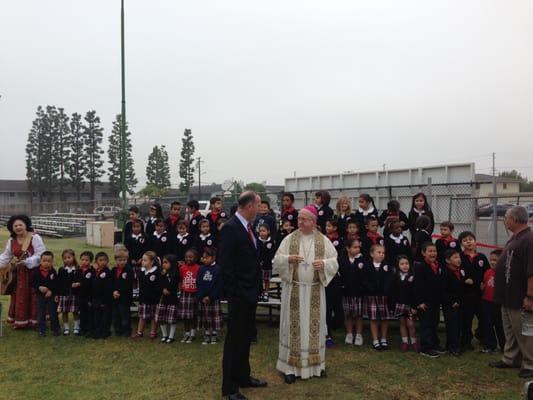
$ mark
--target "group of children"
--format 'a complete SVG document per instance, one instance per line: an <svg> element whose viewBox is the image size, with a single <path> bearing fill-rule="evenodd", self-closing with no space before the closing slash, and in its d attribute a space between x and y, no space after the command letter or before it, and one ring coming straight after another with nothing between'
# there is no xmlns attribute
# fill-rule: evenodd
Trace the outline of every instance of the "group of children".
<svg viewBox="0 0 533 400"><path fill-rule="evenodd" d="M499 254L497 250L492 252L489 259L477 252L475 234L463 231L456 240L453 236L454 225L447 221L440 224L441 237L433 244L434 218L425 195L420 193L413 196L412 207L407 215L401 211L399 202L393 199L380 216L371 196L362 193L358 199L358 208L353 213L349 197L340 197L335 211L328 206L331 199L328 191L318 191L315 196L318 218L317 225L337 249L339 257L339 272L326 288L327 346L334 346L333 331L342 321L346 330L345 343L363 346L364 319L369 321L373 349L388 350L388 320L399 319L402 351L419 351L426 356L435 357L447 350L454 356L472 348L474 315L479 321L478 337L485 353L503 349L504 339L499 309L493 302L494 270ZM177 320L184 320L183 343L191 343L195 338L197 329L204 329L204 344L217 343L222 323L221 299L223 295L221 272L216 263L216 251L219 233L228 217L218 197L211 199L211 211L205 218L200 213L197 200L187 202L188 221L182 219L180 202L172 202L169 216L164 220L160 204L151 204L147 221L141 221L137 207L129 208L129 220L124 229L124 246L115 247L115 266L110 270L108 256L104 253L82 252L78 266L73 250L65 250L62 255L64 266L55 273L52 252L43 253L39 269L34 272L33 283L39 294L39 335L45 335L45 315L49 313L53 334L61 334L57 313L63 314L63 335L70 335L69 312L74 317L74 334L103 338L110 335L111 325L117 335L131 336L130 308L135 286L139 291L139 322L132 336L140 339L147 324L151 340L156 338L159 326L162 342L171 343L175 340ZM294 195L283 193L281 219L278 225L267 201L263 201L253 228L256 234L260 264L263 271L264 291L259 300L268 301L273 258L280 241L298 227L298 212L294 207ZM446 330L446 348L441 347L437 333L442 309ZM419 323L420 343L416 339L415 321ZM404 235L408 230L411 240Z"/></svg>

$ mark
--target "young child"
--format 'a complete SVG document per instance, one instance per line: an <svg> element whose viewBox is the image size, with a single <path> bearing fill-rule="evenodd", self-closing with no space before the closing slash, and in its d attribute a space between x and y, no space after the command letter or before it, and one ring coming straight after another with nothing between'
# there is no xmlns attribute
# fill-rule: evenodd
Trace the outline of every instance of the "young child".
<svg viewBox="0 0 533 400"><path fill-rule="evenodd" d="M62 253L63 265L58 272L57 293L59 296L59 300L57 312L62 314L63 328L63 335L68 336L70 333L69 318L69 313L73 313L74 325L74 334L78 337L80 329L78 297L78 291L74 284L78 279L78 263L77 263L74 250L70 249L65 249Z"/></svg>
<svg viewBox="0 0 533 400"><path fill-rule="evenodd" d="M411 242L413 258L415 262L419 262L423 261L422 248L424 244L430 242L432 243L432 239L430 231L429 232L431 222L428 216L423 215L418 218L416 224L416 232L412 238L412 244Z"/></svg>
<svg viewBox="0 0 533 400"><path fill-rule="evenodd" d="M162 335L161 342L170 344L175 341L176 326L177 318L177 305L178 299L177 295L179 280L177 265L177 257L173 254L168 254L163 257L161 275L159 279L161 296L159 303L157 305L155 315L155 321L160 327Z"/></svg>
<svg viewBox="0 0 533 400"><path fill-rule="evenodd" d="M379 245L384 246L384 240L382 236L378 232L379 227L379 223L377 218L375 215L371 215L366 218L365 223L365 232L362 238L362 252L365 257L370 257L370 250L373 245Z"/></svg>
<svg viewBox="0 0 533 400"><path fill-rule="evenodd" d="M270 282L272 275L272 261L274 257L276 249L275 243L270 234L270 227L266 224L259 226L258 248L259 256L259 262L262 270L263 282L263 292L261 296L261 301L268 302L269 298L268 292L270 288Z"/></svg>
<svg viewBox="0 0 533 400"><path fill-rule="evenodd" d="M129 261L131 265L134 269L140 269L143 255L147 249L149 243L147 237L142 229L142 221L138 219L131 222L131 227L132 231L125 239L124 245L128 251L129 257ZM150 222L154 229L152 232L150 237L153 237L155 230L155 226Z"/></svg>
<svg viewBox="0 0 533 400"><path fill-rule="evenodd" d="M336 205L336 209L335 218L338 224L338 232L340 236L344 237L346 233L347 223L351 221L356 221L355 216L352 212L351 201L347 196L341 196L338 200Z"/></svg>
<svg viewBox="0 0 533 400"><path fill-rule="evenodd" d="M272 235L275 235L276 231L276 222L274 217L270 213L270 204L267 200L262 200L260 204L258 213L253 225L253 228L256 233L257 238L259 235L259 227L262 225L267 224Z"/></svg>
<svg viewBox="0 0 533 400"><path fill-rule="evenodd" d="M367 231L367 222L370 218L374 219L375 217L379 227L378 212L375 206L373 198L367 193L363 193L359 195L358 204L359 208L355 213L355 219L358 225L359 231L362 237L364 238Z"/></svg>
<svg viewBox="0 0 533 400"><path fill-rule="evenodd" d="M443 221L440 225L440 230L441 238L437 239L436 244L438 256L438 260L441 265L445 265L445 255L447 250L454 249L460 250L460 242L453 237L454 225L451 221Z"/></svg>
<svg viewBox="0 0 533 400"><path fill-rule="evenodd" d="M279 247L279 246L285 237L289 235L294 229L292 224L291 221L287 220L282 220L281 223L281 229L277 232L275 240L276 248L276 252Z"/></svg>
<svg viewBox="0 0 533 400"><path fill-rule="evenodd" d="M193 247L185 253L185 263L179 267L179 274L181 295L178 304L178 318L184 320L184 326L185 332L182 341L180 342L188 344L195 340L195 331L198 303L196 300L197 286L197 275L200 267L197 263L198 257L198 252Z"/></svg>
<svg viewBox="0 0 533 400"><path fill-rule="evenodd" d="M155 225L156 229L151 238L148 246L147 247L150 251L154 252L160 260L164 255L175 252L173 241L173 234L172 236L167 232L165 223L161 220L156 220Z"/></svg>
<svg viewBox="0 0 533 400"><path fill-rule="evenodd" d="M135 272L128 263L129 254L126 248L117 245L114 252L115 266L112 272L113 280L113 291L112 318L115 336L121 336L130 337L131 333L131 317L130 308L133 297L133 288L135 277Z"/></svg>
<svg viewBox="0 0 533 400"><path fill-rule="evenodd" d="M187 204L187 212L189 215L189 232L193 238L198 236L200 232L199 227L200 221L204 219L202 215L199 210L200 208L199 202L196 200L190 200Z"/></svg>
<svg viewBox="0 0 533 400"><path fill-rule="evenodd" d="M161 205L159 203L155 202L150 205L150 206L148 211L149 215L146 221L145 228L145 232L147 237L151 237L155 229L155 221L158 219L164 220L164 218ZM142 258L142 255L139 257Z"/></svg>
<svg viewBox="0 0 533 400"><path fill-rule="evenodd" d="M488 260L484 254L477 252L477 247L475 234L469 231L465 231L460 234L458 239L461 243L463 250L461 254L462 268L465 273L465 284L464 299L461 311L461 346L463 351L473 350L472 340L473 338L472 327L474 315L478 320L478 326L482 328L483 322L481 308L482 285L484 274L490 267Z"/></svg>
<svg viewBox="0 0 533 400"><path fill-rule="evenodd" d="M211 211L207 214L206 218L210 224L210 231L214 236L218 236L217 223L221 218L228 219L227 213L223 210L223 206L222 201L220 197L214 197L210 199L210 207Z"/></svg>
<svg viewBox="0 0 533 400"><path fill-rule="evenodd" d="M282 196L282 208L280 221L288 221L291 225L293 230L298 228L298 211L294 207L294 203L295 199L293 194L288 192L284 192ZM281 223L280 226L281 228Z"/></svg>
<svg viewBox="0 0 533 400"><path fill-rule="evenodd" d="M363 328L363 306L364 286L363 284L364 270L369 267L368 262L362 255L360 241L349 239L345 242L346 246L346 252L339 257L339 270L342 286L342 300L344 315L344 320L346 331L345 343L359 346L363 346L363 338L362 334ZM354 325L355 327L355 340L354 337Z"/></svg>
<svg viewBox="0 0 533 400"><path fill-rule="evenodd" d="M414 270L415 280L414 290L415 296L415 302L420 323L420 354L430 358L437 358L446 351L440 345L437 330L440 318L440 308L443 292L442 268L438 263L436 246L430 242L426 242L421 245L422 262L415 264Z"/></svg>
<svg viewBox="0 0 533 400"><path fill-rule="evenodd" d="M314 204L317 209L318 214L317 223L317 228L323 233L325 233L326 223L327 221L332 219L334 215L333 211L329 205L331 200L331 196L329 192L324 190L320 190L315 193L315 197Z"/></svg>
<svg viewBox="0 0 533 400"><path fill-rule="evenodd" d="M93 252L85 251L80 254L80 268L79 266L77 281L73 283L73 288L78 289L78 296L80 328L80 334L86 337L90 337L93 333L92 306L92 299L91 295L92 291L92 282L95 271L92 265L94 258Z"/></svg>
<svg viewBox="0 0 533 400"><path fill-rule="evenodd" d="M349 240L356 240L360 242L361 240L359 233L358 226L355 220L351 220L347 222L345 235L343 238L344 241Z"/></svg>
<svg viewBox="0 0 533 400"><path fill-rule="evenodd" d="M383 211L379 218L379 223L381 227L384 227L383 236L386 237L390 234L389 227L391 218L399 219L400 223L402 227L402 232L408 229L408 219L404 212L400 210L400 202L396 200L392 200L387 203L387 210Z"/></svg>
<svg viewBox="0 0 533 400"><path fill-rule="evenodd" d="M336 327L342 325L344 319L343 315L342 300L342 285L339 272L332 279L325 290L326 294L326 319L327 329L326 346L330 348L334 346L333 331ZM326 222L326 236L331 242L337 251L340 256L345 250L340 237L338 234L338 225L336 220L332 219Z"/></svg>
<svg viewBox="0 0 533 400"><path fill-rule="evenodd" d="M181 221L177 224L176 251L177 259L179 265L184 263L185 255L186 251L194 246L194 241L188 231L188 223L185 221Z"/></svg>
<svg viewBox="0 0 533 400"><path fill-rule="evenodd" d="M165 226L167 231L172 233L176 232L178 222L181 220L181 203L178 201L173 201L171 204L170 211L169 215L165 221ZM155 222L154 220L154 228L155 226L156 220Z"/></svg>
<svg viewBox="0 0 533 400"><path fill-rule="evenodd" d="M52 252L48 251L44 251L40 257L40 265L32 273L31 280L33 289L37 292L37 304L38 326L38 332L40 337L46 336L46 316L49 315L51 328L54 336L61 335L58 316L56 299L57 295L57 275L53 265L53 261L54 257Z"/></svg>
<svg viewBox="0 0 533 400"><path fill-rule="evenodd" d="M123 237L124 239L130 235L132 230L132 222L139 219L140 217L140 212L138 207L137 206L133 206L129 208L128 213L128 220L125 225L123 231ZM144 230L144 225L142 228L143 232Z"/></svg>
<svg viewBox="0 0 533 400"><path fill-rule="evenodd" d="M203 251L208 247L216 247L217 245L215 236L210 232L211 226L209 220L203 218L199 223L199 230L200 228L199 234L195 239L195 247L199 254L203 254Z"/></svg>
<svg viewBox="0 0 533 400"><path fill-rule="evenodd" d="M418 352L418 344L416 338L416 331L413 318L416 314L416 309L414 287L414 275L411 269L409 257L401 253L396 260L398 268L394 276L390 305L392 310L394 308L393 317L398 318L400 322L400 327L401 341L400 350L403 352L411 351Z"/></svg>
<svg viewBox="0 0 533 400"><path fill-rule="evenodd" d="M420 216L426 216L429 218L430 222L429 226L426 228L430 236L433 232L434 228L434 218L433 213L430 207L425 194L420 192L416 194L412 197L412 202L411 209L408 216L408 226L411 234L411 238L413 238L417 230L417 221Z"/></svg>
<svg viewBox="0 0 533 400"><path fill-rule="evenodd" d="M364 271L364 281L366 297L365 317L370 320L370 328L373 341L372 344L374 349L378 351L384 351L389 349L387 338L388 330L388 320L392 318L389 309L389 304L388 297L391 291L394 278L394 269L384 262L385 258L385 249L383 245L377 244L373 244L370 250L371 262Z"/></svg>
<svg viewBox="0 0 533 400"><path fill-rule="evenodd" d="M203 254L202 261L203 265L200 268L197 277L197 282L198 286L197 297L199 303L198 320L198 329L204 329L204 339L202 344L214 344L218 343L218 333L221 329L223 320L220 299L222 288L222 276L220 268L215 262L216 256L216 250L213 248L206 248Z"/></svg>
<svg viewBox="0 0 533 400"><path fill-rule="evenodd" d="M112 274L108 266L109 260L108 255L104 252L98 252L95 257L95 271L93 275L91 296L92 298L93 332L93 339L105 339L110 336L111 318L111 310L113 299L113 279Z"/></svg>
<svg viewBox="0 0 533 400"><path fill-rule="evenodd" d="M445 254L446 268L443 268L443 296L442 307L444 316L446 331L446 349L452 355L458 357L461 353L460 337L461 307L463 302L464 288L464 272L461 268L461 257L458 249L448 249Z"/></svg>
<svg viewBox="0 0 533 400"><path fill-rule="evenodd" d="M325 234L331 242L337 251L339 255L344 249L341 236L339 234L339 228L338 221L334 219L326 221L326 229Z"/></svg>
<svg viewBox="0 0 533 400"><path fill-rule="evenodd" d="M496 265L502 252L501 250L493 250L490 254L489 262L491 267L485 271L482 286L483 291L482 298L482 318L483 324L482 328L483 348L481 351L484 353L491 353L497 350L498 344L501 352L505 345L505 337L502 325L501 309L500 305L494 303L494 286Z"/></svg>
<svg viewBox="0 0 533 400"><path fill-rule="evenodd" d="M388 264L394 267L398 266L399 257L402 256L410 260L411 258L411 247L408 239L402 234L403 230L403 225L399 219L390 217L388 220L389 225L387 230L391 233L385 237L384 244L386 251L386 259Z"/></svg>
<svg viewBox="0 0 533 400"><path fill-rule="evenodd" d="M133 338L142 338L144 334L144 329L147 322L150 322L150 332L149 336L153 341L157 336L157 327L155 320L156 307L160 300L161 295L159 279L160 279L160 274L158 266L156 262L157 255L152 251L148 251L143 255L142 262L142 268L139 274L139 300L138 315L139 319L136 333L133 336Z"/></svg>

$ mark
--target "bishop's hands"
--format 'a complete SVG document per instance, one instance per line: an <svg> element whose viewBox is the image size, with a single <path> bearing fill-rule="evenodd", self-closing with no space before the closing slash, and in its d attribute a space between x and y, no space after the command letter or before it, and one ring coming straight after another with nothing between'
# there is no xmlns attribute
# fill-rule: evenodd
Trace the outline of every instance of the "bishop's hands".
<svg viewBox="0 0 533 400"><path fill-rule="evenodd" d="M291 264L298 264L304 261L304 259L302 256L296 255L290 255L288 259L288 262Z"/></svg>
<svg viewBox="0 0 533 400"><path fill-rule="evenodd" d="M312 265L315 271L321 272L325 271L324 270L325 265L324 260L320 259L313 261Z"/></svg>

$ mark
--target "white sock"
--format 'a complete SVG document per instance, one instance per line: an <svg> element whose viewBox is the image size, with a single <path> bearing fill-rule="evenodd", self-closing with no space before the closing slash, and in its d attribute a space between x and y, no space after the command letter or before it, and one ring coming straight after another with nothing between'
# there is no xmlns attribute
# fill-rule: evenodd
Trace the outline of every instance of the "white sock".
<svg viewBox="0 0 533 400"><path fill-rule="evenodd" d="M211 331L209 330L205 330L205 334L206 336L210 336L211 335Z"/></svg>
<svg viewBox="0 0 533 400"><path fill-rule="evenodd" d="M408 337L402 337L401 340L402 338L402 343L408 344Z"/></svg>
<svg viewBox="0 0 533 400"><path fill-rule="evenodd" d="M194 337L195 335L195 329L191 329L190 334L190 336Z"/></svg>
<svg viewBox="0 0 533 400"><path fill-rule="evenodd" d="M379 340L373 340L373 345L379 345L380 344Z"/></svg>
<svg viewBox="0 0 533 400"><path fill-rule="evenodd" d="M167 325L164 324L160 326L163 337L168 337L167 330Z"/></svg>
<svg viewBox="0 0 533 400"><path fill-rule="evenodd" d="M75 320L74 323L74 328L75 330L79 330L80 328L80 320L78 319L79 320Z"/></svg>
<svg viewBox="0 0 533 400"><path fill-rule="evenodd" d="M64 323L64 330L69 330L70 328L69 323Z"/></svg>
<svg viewBox="0 0 533 400"><path fill-rule="evenodd" d="M416 344L417 342L417 341L416 337L412 337L410 338L411 344Z"/></svg>
<svg viewBox="0 0 533 400"><path fill-rule="evenodd" d="M387 344L387 340L382 338L380 342L381 342L382 346L383 345Z"/></svg>
<svg viewBox="0 0 533 400"><path fill-rule="evenodd" d="M211 332L211 336L217 336L217 331L216 330L212 330Z"/></svg>
<svg viewBox="0 0 533 400"><path fill-rule="evenodd" d="M176 324L172 324L171 323L170 328L169 338L173 339L175 337L176 329Z"/></svg>

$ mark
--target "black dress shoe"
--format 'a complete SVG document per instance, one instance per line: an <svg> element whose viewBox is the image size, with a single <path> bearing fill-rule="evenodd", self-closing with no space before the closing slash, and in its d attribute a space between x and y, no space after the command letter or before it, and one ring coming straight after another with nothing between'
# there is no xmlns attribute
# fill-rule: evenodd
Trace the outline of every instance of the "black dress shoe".
<svg viewBox="0 0 533 400"><path fill-rule="evenodd" d="M500 361L496 361L489 363L489 366L494 368L501 369L507 369L518 368L518 367L508 364L504 363L503 361L499 360Z"/></svg>
<svg viewBox="0 0 533 400"><path fill-rule="evenodd" d="M265 387L267 386L267 382L253 377L250 377L249 382L239 385L242 388L260 388Z"/></svg>
<svg viewBox="0 0 533 400"><path fill-rule="evenodd" d="M227 400L247 400L247 399L244 395L239 392L232 394L228 396L227 395Z"/></svg>
<svg viewBox="0 0 533 400"><path fill-rule="evenodd" d="M296 379L295 375L293 374L287 374L289 375L284 375L284 382L287 384L291 384L295 383Z"/></svg>
<svg viewBox="0 0 533 400"><path fill-rule="evenodd" d="M320 377L321 378L327 378L327 374L325 370L321 370Z"/></svg>

